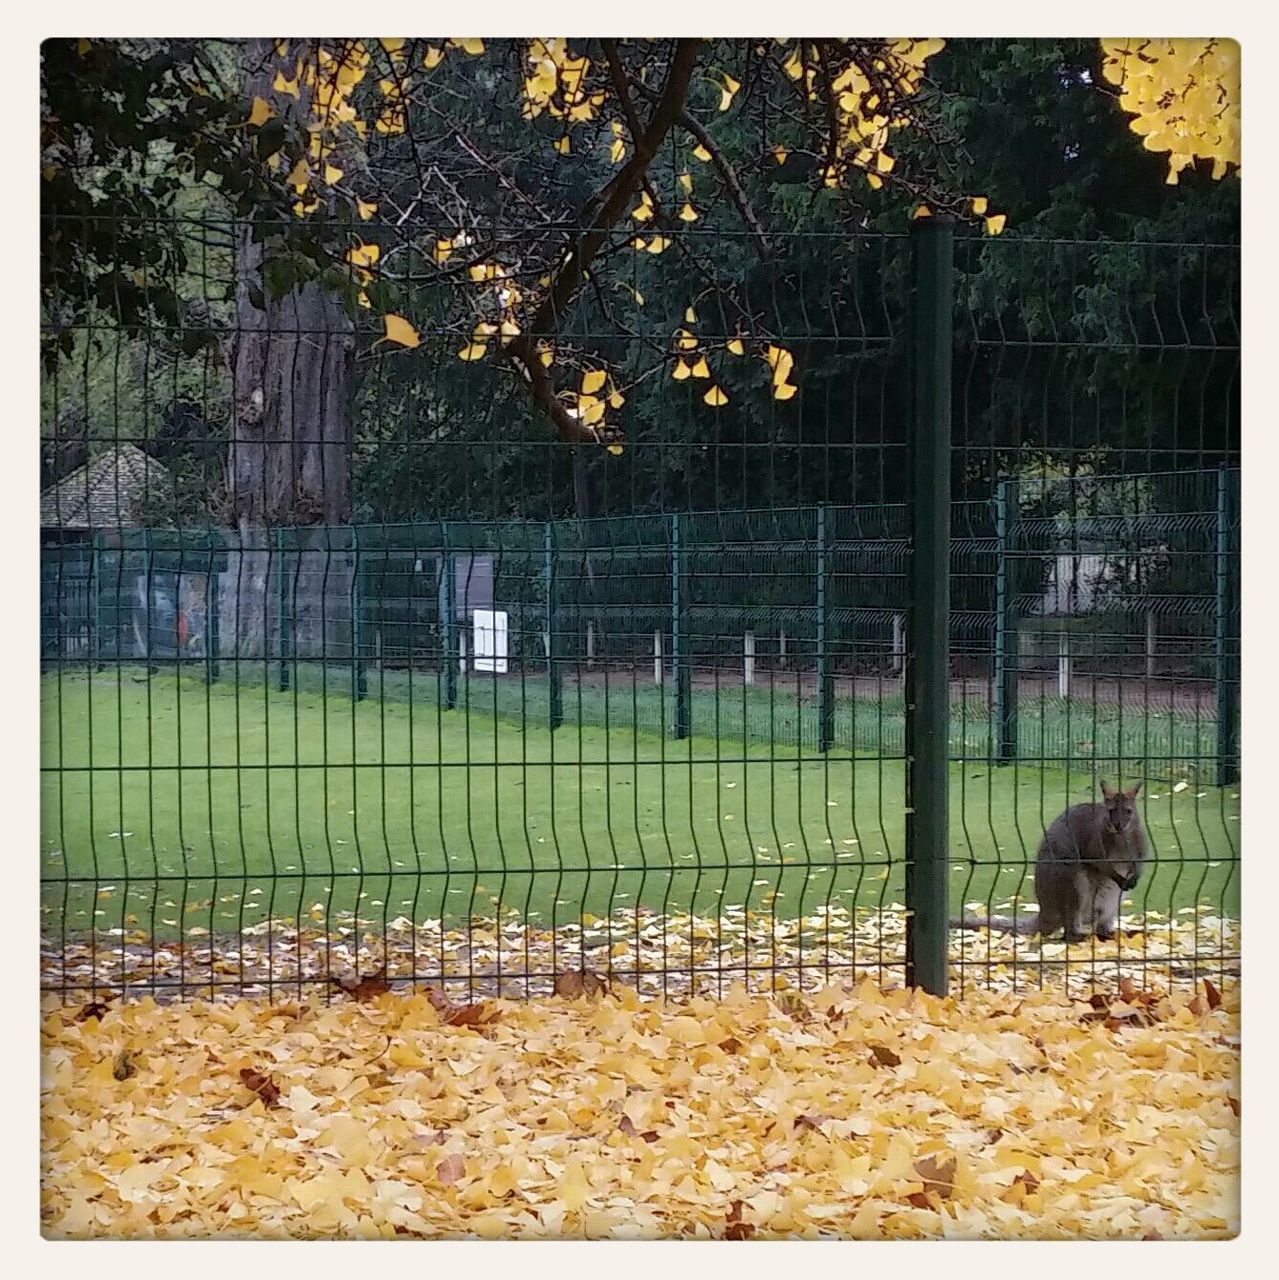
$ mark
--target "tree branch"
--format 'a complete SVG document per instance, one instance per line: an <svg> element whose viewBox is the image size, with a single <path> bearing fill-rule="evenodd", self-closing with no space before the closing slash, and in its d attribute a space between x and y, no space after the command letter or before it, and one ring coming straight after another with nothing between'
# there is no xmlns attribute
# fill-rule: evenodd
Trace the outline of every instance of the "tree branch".
<svg viewBox="0 0 1279 1280"><path fill-rule="evenodd" d="M756 239L762 257L767 258L771 255L771 246L759 222L734 170L702 124L686 110L682 108L675 122L690 134L711 156L712 164L728 191L739 214ZM632 81L636 88L649 97L655 96L652 91L641 83Z"/></svg>
<svg viewBox="0 0 1279 1280"><path fill-rule="evenodd" d="M546 296L528 328L505 348L505 355L522 366L534 399L553 421L563 440L596 440L596 434L573 418L555 397L550 380L536 350L535 339L551 335L583 280L589 267L646 177L649 167L683 107L703 42L697 39L679 39L665 83L644 130L635 137L635 150L630 160L602 191L588 230L577 238L551 280Z"/></svg>

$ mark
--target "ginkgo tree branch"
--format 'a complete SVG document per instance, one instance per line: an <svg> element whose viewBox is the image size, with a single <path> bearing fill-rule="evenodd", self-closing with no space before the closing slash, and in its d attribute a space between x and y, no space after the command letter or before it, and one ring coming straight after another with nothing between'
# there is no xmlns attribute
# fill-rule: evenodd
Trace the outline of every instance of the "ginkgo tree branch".
<svg viewBox="0 0 1279 1280"><path fill-rule="evenodd" d="M588 268L607 240L611 229L626 213L662 143L682 111L703 42L694 38L678 40L666 80L645 127L634 139L635 151L629 161L602 191L588 229L574 241L558 269L552 274L545 296L528 327L504 349L505 356L521 368L536 403L550 417L562 439L570 441L596 440L598 434L579 422L555 396L549 376L537 350L536 339L552 336L586 275Z"/></svg>
<svg viewBox="0 0 1279 1280"><path fill-rule="evenodd" d="M710 156L712 165L721 178L740 216L755 237L762 256L766 258L771 255L771 247L736 173L706 129L685 107L679 113L676 123L691 135ZM632 85L645 95L654 96L653 91L639 82L632 80Z"/></svg>

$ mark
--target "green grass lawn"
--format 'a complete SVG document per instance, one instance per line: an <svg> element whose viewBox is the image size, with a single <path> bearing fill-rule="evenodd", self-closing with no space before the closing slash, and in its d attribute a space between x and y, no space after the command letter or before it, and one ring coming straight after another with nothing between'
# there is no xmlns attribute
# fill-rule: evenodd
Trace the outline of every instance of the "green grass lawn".
<svg viewBox="0 0 1279 1280"><path fill-rule="evenodd" d="M733 903L795 917L831 900L869 906L903 901L904 765L899 753L885 759L839 747L825 759L807 748L769 747L723 730L717 741L706 707L694 707L695 738L680 743L634 727L583 727L566 695L566 724L552 735L542 715L485 714L481 682L466 707L442 712L434 699L379 698L376 674L367 700L354 703L344 682L280 692L265 685L214 684L136 669L46 676L42 686L42 904L45 929L141 925L162 935L197 925L221 932L275 916L359 909L365 917L459 918L513 907L545 926L634 905L715 913ZM951 900L1005 903L1021 887L1043 827L1065 804L1093 796L1092 772L970 761L952 766ZM1238 913L1239 793L1193 783L1179 792L1152 780L1144 809L1155 857L1133 903L1167 914L1202 901Z"/></svg>

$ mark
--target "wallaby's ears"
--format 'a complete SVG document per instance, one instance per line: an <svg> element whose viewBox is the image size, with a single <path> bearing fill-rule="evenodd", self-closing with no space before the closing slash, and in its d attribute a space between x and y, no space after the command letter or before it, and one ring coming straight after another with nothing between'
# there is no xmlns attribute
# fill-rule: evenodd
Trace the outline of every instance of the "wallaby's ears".
<svg viewBox="0 0 1279 1280"><path fill-rule="evenodd" d="M1141 789L1142 782L1138 781L1130 788L1123 793L1129 800L1135 800Z"/></svg>
<svg viewBox="0 0 1279 1280"><path fill-rule="evenodd" d="M1105 780L1100 780L1100 789L1105 800L1109 801L1115 798L1116 792L1109 786Z"/></svg>

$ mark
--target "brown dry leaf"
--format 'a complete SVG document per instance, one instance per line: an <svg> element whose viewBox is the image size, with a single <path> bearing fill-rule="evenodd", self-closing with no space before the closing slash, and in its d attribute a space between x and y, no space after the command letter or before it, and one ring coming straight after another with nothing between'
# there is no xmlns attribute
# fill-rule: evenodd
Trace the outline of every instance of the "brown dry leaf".
<svg viewBox="0 0 1279 1280"><path fill-rule="evenodd" d="M449 1156L438 1165L436 1171L437 1180L445 1185L452 1185L466 1175L466 1162L464 1156L456 1153Z"/></svg>
<svg viewBox="0 0 1279 1280"><path fill-rule="evenodd" d="M1208 1007L1204 999L1197 993L1189 1003L1188 1007L1191 1013L1198 1017L1202 1017L1208 1011Z"/></svg>
<svg viewBox="0 0 1279 1280"><path fill-rule="evenodd" d="M820 1114L802 1114L796 1119L795 1126L797 1131L805 1128L820 1132L822 1131L821 1125L831 1122L832 1116Z"/></svg>
<svg viewBox="0 0 1279 1280"><path fill-rule="evenodd" d="M1119 996L1121 1000L1131 1003L1138 995L1136 985L1132 978L1125 975L1120 979L1119 986Z"/></svg>
<svg viewBox="0 0 1279 1280"><path fill-rule="evenodd" d="M109 1003L113 997L107 996L100 1000L95 1000L87 1003L78 1011L75 1021L84 1022L92 1018L102 1019L109 1010Z"/></svg>
<svg viewBox="0 0 1279 1280"><path fill-rule="evenodd" d="M731 1202L725 1221L726 1225L723 1239L728 1240L749 1240L755 1236L756 1230L754 1225L743 1220L744 1201L738 1199Z"/></svg>
<svg viewBox="0 0 1279 1280"><path fill-rule="evenodd" d="M724 1040L719 1042L718 1046L724 1053L734 1054L739 1052L742 1047L741 1041L731 1035Z"/></svg>
<svg viewBox="0 0 1279 1280"><path fill-rule="evenodd" d="M1038 1190L1041 1184L1039 1179L1033 1174L1027 1171L1018 1172L1012 1184L1023 1188L1026 1194L1032 1194Z"/></svg>
<svg viewBox="0 0 1279 1280"><path fill-rule="evenodd" d="M584 969L580 971L565 971L556 978L554 989L556 995L571 1000L583 995L593 997L606 994L609 988L606 980L591 971Z"/></svg>
<svg viewBox="0 0 1279 1280"><path fill-rule="evenodd" d="M1214 1010L1220 1007L1222 1000L1221 993L1213 983L1208 979L1204 977L1203 982L1204 988L1210 1010Z"/></svg>
<svg viewBox="0 0 1279 1280"><path fill-rule="evenodd" d="M914 1168L924 1185L924 1192L938 1195L943 1199L947 1199L953 1194L957 1164L955 1156L927 1156L915 1162Z"/></svg>
<svg viewBox="0 0 1279 1280"><path fill-rule="evenodd" d="M383 965L381 969L376 972L358 980L350 978L341 979L335 978L331 980L333 984L357 1001L370 1000L390 992L390 986L386 980L387 966Z"/></svg>
<svg viewBox="0 0 1279 1280"><path fill-rule="evenodd" d="M136 1074L136 1066L126 1049L121 1049L115 1056L113 1064L113 1075L116 1080L123 1082Z"/></svg>
<svg viewBox="0 0 1279 1280"><path fill-rule="evenodd" d="M875 1044L870 1046L871 1051L869 1060L872 1065L894 1067L899 1066L902 1060L898 1054L885 1046Z"/></svg>
<svg viewBox="0 0 1279 1280"><path fill-rule="evenodd" d="M481 1026L496 1022L500 1016L499 1011L485 1001L461 1006L453 1006L441 1011L442 1022L450 1026Z"/></svg>
<svg viewBox="0 0 1279 1280"><path fill-rule="evenodd" d="M279 1088L272 1077L268 1074L258 1072L250 1068L242 1068L239 1073L241 1081L247 1089L261 1099L266 1107L272 1108L278 1105L280 1094Z"/></svg>

